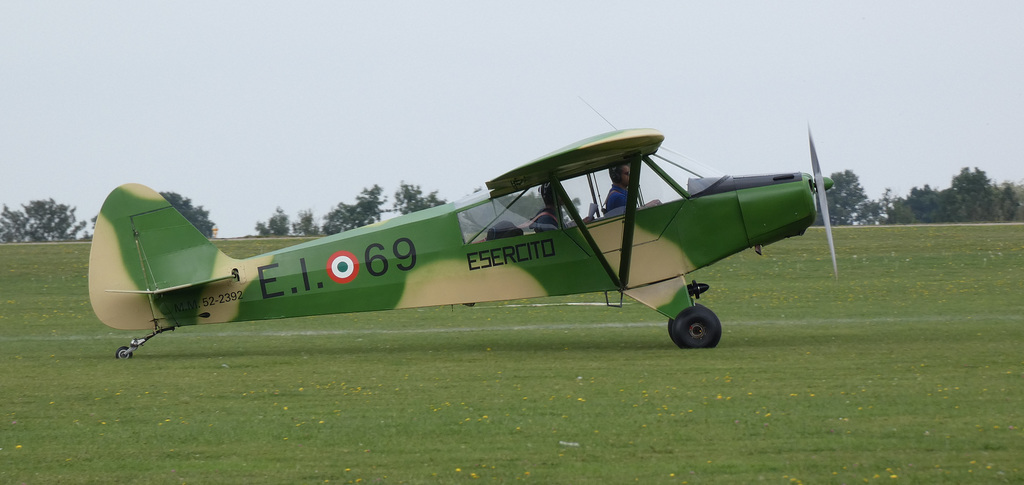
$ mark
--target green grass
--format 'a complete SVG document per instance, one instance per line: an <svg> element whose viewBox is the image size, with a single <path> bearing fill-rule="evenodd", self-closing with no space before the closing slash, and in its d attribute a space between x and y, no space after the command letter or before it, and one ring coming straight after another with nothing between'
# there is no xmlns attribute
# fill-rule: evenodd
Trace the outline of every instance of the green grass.
<svg viewBox="0 0 1024 485"><path fill-rule="evenodd" d="M604 302L602 294L487 304L185 328L153 339L128 361L114 359L114 351L134 335L106 328L92 314L87 295L88 244L0 245L0 360L4 368L0 398L0 483L442 483L461 482L610 483L893 483L1021 482L1024 415L1024 225L836 229L841 279L834 282L821 230L765 248L763 258L748 251L692 275L713 287L700 301L719 314L726 329L719 349L683 351L671 344L661 316L629 300L623 309L559 305L568 302ZM288 242L262 240L220 242L229 254L244 257Z"/></svg>

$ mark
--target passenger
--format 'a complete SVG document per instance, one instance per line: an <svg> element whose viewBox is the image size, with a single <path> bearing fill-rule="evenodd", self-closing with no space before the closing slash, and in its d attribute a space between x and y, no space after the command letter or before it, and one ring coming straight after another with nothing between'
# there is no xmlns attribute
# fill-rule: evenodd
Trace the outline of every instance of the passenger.
<svg viewBox="0 0 1024 485"><path fill-rule="evenodd" d="M545 183L540 186L539 191L545 205L528 223L528 227L536 232L540 232L553 230L558 228L553 191L550 183Z"/></svg>

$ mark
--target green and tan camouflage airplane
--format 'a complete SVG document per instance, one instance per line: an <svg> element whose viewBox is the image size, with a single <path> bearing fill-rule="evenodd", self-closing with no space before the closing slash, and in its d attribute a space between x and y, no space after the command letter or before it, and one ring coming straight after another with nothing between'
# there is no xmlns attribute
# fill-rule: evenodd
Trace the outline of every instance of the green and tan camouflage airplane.
<svg viewBox="0 0 1024 485"><path fill-rule="evenodd" d="M246 259L228 258L155 191L138 184L121 185L106 198L96 222L89 264L89 289L92 306L101 322L116 329L152 331L116 351L117 358L129 358L147 340L164 331L190 325L457 304L593 292L620 292L636 300L669 317L668 331L673 342L683 348L715 347L721 336L721 324L715 314L695 301L709 286L686 281L686 274L750 247L757 248L802 233L816 218L815 197L833 184L821 176L811 140L813 176L801 173L748 176L701 177L657 154L664 137L654 129L628 129L597 135L556 151L487 182L487 190L455 202Z"/></svg>

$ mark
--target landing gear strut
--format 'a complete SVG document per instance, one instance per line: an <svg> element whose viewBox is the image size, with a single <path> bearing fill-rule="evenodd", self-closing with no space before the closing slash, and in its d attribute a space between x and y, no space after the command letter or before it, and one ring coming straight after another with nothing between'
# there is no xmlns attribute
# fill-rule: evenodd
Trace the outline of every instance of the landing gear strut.
<svg viewBox="0 0 1024 485"><path fill-rule="evenodd" d="M132 358L134 352L145 343L145 342L159 334L169 330L172 331L177 327L168 327L164 328L158 328L148 335L141 338L133 338L131 341L130 346L123 346L118 348L115 355L116 359L127 359Z"/></svg>

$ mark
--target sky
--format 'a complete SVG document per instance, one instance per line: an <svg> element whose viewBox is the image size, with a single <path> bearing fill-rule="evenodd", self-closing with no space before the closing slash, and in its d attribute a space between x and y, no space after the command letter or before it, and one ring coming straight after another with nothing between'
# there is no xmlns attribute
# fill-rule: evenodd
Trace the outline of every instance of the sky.
<svg viewBox="0 0 1024 485"><path fill-rule="evenodd" d="M0 202L17 211L31 200L50 199L74 207L79 221L94 218L108 192L127 182L142 183L162 192L176 192L208 210L221 238L246 236L280 207L295 220L299 211L312 210L317 219L376 183L391 195L403 181L451 201L461 199L502 173L576 141L615 128L656 128L667 137L662 146L719 172L737 175L810 170L807 137L810 126L824 173L853 170L870 199L879 198L887 188L903 196L913 187L946 188L963 167L978 167L996 182L1024 183L1024 1L693 2L683 1L498 1L381 2L142 1L47 2L5 0L0 7Z"/></svg>

